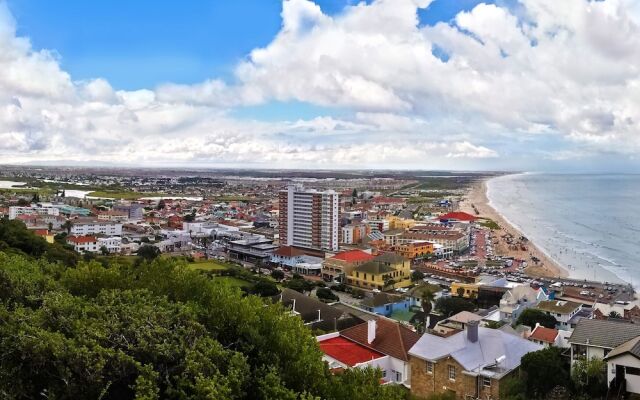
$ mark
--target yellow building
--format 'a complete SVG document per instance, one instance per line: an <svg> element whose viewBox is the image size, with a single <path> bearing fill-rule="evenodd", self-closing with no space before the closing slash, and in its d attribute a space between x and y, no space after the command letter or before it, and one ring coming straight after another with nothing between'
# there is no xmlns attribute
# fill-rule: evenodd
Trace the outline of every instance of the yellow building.
<svg viewBox="0 0 640 400"><path fill-rule="evenodd" d="M397 216L389 216L386 218L389 222L389 229L393 230L397 229L406 230L414 227L416 223L416 221L412 219L407 219L401 218Z"/></svg>
<svg viewBox="0 0 640 400"><path fill-rule="evenodd" d="M434 253L434 244L430 242L426 241L415 241L396 245L393 250L401 256L412 260L423 257Z"/></svg>
<svg viewBox="0 0 640 400"><path fill-rule="evenodd" d="M467 298L477 298L479 289L479 286L476 284L453 282L451 285L451 294L454 296L460 296L459 291L464 290L462 297Z"/></svg>
<svg viewBox="0 0 640 400"><path fill-rule="evenodd" d="M393 253L387 253L373 259L373 260L365 263L357 267L351 271L346 281L350 285L370 290L376 289L379 290L390 290L411 285L410 273L410 260ZM385 285L391 281L394 282L389 285Z"/></svg>

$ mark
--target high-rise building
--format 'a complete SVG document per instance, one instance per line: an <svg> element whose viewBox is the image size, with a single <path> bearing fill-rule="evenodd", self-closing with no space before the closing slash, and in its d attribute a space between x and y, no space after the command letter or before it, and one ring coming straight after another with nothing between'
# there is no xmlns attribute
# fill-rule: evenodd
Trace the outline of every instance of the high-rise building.
<svg viewBox="0 0 640 400"><path fill-rule="evenodd" d="M285 245L330 251L338 251L338 226L339 194L331 190L322 192L314 190L306 189L301 185L291 185L285 190L279 192L279 232L281 245Z"/></svg>

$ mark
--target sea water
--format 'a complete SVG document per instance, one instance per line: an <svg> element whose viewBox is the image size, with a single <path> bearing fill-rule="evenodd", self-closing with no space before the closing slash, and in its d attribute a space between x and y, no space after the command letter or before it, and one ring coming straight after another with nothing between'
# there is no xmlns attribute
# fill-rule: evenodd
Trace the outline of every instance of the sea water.
<svg viewBox="0 0 640 400"><path fill-rule="evenodd" d="M630 283L636 288L640 288L640 175L587 174L583 175L526 173L502 176L487 181L487 195L491 206L519 229L543 251L567 269L571 277L601 281Z"/></svg>

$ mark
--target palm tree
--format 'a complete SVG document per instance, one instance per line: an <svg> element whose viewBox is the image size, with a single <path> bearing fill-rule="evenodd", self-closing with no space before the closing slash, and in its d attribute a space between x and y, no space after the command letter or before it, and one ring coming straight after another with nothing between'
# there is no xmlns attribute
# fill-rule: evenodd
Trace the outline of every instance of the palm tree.
<svg viewBox="0 0 640 400"><path fill-rule="evenodd" d="M67 230L67 234L70 234L71 229L73 225L71 221L69 220L68 220L62 225L62 229L63 228Z"/></svg>
<svg viewBox="0 0 640 400"><path fill-rule="evenodd" d="M622 318L621 314L615 311L611 311L608 315L608 317L614 319L618 319Z"/></svg>
<svg viewBox="0 0 640 400"><path fill-rule="evenodd" d="M433 302L435 299L435 293L430 289L426 289L422 291L421 299L421 303L424 313L427 315L431 313L433 306Z"/></svg>

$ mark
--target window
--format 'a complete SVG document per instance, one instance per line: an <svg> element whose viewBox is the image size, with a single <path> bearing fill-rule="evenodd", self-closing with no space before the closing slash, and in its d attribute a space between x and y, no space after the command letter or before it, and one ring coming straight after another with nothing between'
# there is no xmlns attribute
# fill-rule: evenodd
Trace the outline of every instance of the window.
<svg viewBox="0 0 640 400"><path fill-rule="evenodd" d="M382 370L382 378L386 378L387 375L387 371L386 370Z"/></svg>
<svg viewBox="0 0 640 400"><path fill-rule="evenodd" d="M426 372L429 374L433 374L434 364L434 363L427 361L426 364Z"/></svg>
<svg viewBox="0 0 640 400"><path fill-rule="evenodd" d="M625 367L625 373L628 375L640 375L640 368L629 367Z"/></svg>
<svg viewBox="0 0 640 400"><path fill-rule="evenodd" d="M449 365L448 368L448 374L449 380L455 381L456 377L456 373L455 366L451 365Z"/></svg>
<svg viewBox="0 0 640 400"><path fill-rule="evenodd" d="M491 387L491 379L487 377L483 377L483 386L486 387Z"/></svg>
<svg viewBox="0 0 640 400"><path fill-rule="evenodd" d="M398 371L392 370L392 378L397 382L401 382L402 380L402 373Z"/></svg>

